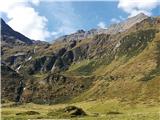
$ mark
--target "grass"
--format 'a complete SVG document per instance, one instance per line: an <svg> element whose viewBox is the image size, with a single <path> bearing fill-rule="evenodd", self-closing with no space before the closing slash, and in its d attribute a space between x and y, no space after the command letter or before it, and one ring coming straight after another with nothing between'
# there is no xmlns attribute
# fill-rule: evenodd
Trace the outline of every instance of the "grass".
<svg viewBox="0 0 160 120"><path fill-rule="evenodd" d="M86 75L91 75L92 72L94 67L94 61L88 60L83 60L76 63L77 64L72 64L67 72L67 73L77 75L83 75L88 76Z"/></svg>
<svg viewBox="0 0 160 120"><path fill-rule="evenodd" d="M34 74L33 77L35 77L37 79L41 79L47 77L48 74L46 73L39 73L41 72Z"/></svg>
<svg viewBox="0 0 160 120"><path fill-rule="evenodd" d="M119 54L120 56L126 54L127 54L128 57L132 57L136 55L142 51L147 45L148 42L153 41L151 40L155 37L156 31L155 29L151 29L147 30L141 30L126 36L122 39L122 42L119 48L120 52L119 50L118 56Z"/></svg>
<svg viewBox="0 0 160 120"><path fill-rule="evenodd" d="M66 118L63 110L59 110L72 105L82 108L86 112L88 116L82 117L80 119L86 120L156 120L160 119L160 104L159 95L160 89L159 85L160 81L160 76L159 69L160 64L159 60L160 40L160 33L155 34L155 30L150 29L130 34L123 38L123 42L122 42L118 53L115 53L117 58L112 61L112 56L108 56L103 59L96 58L99 60L84 60L72 64L67 72L63 73L69 75L76 81L83 80L87 83L88 81L88 89L81 94L66 103L61 104L51 105L44 104L42 105L30 103L14 106L10 103L6 101L2 106L2 119L6 120L35 119L40 119L44 118L48 119L53 118ZM66 43L61 43L57 42L45 50L41 47L37 48L36 52L37 54L32 58L35 59L39 55L46 55L51 54L56 51L60 48L65 47ZM33 76L37 81L45 78L47 74L38 73ZM79 47L90 43L92 39L88 39L82 41L78 43L76 47ZM21 50L17 49L14 51L6 51L6 53L13 54L22 50L22 51L28 49L28 47L22 47ZM90 83L91 76L94 76L93 84L89 87ZM107 40L107 38L103 39L106 36L101 36L99 41ZM98 51L96 44L93 48L93 52ZM41 95L46 95L49 91L42 92ZM45 89L44 86L40 87L41 90ZM35 46L34 46L30 48L31 52ZM53 116L49 115L51 114L48 114L53 112ZM78 117L70 119L79 119ZM68 91L70 92L70 88L65 94L66 95ZM57 98L62 100L59 96ZM55 97L52 98L55 100Z"/></svg>
<svg viewBox="0 0 160 120"><path fill-rule="evenodd" d="M159 114L160 110L159 108L160 106L157 104L130 104L126 102L121 102L116 99L109 100L103 99L104 100L90 101L85 101L76 103L68 104L47 105L41 105L30 103L25 104L17 106L10 107L4 106L6 107L2 108L2 120L15 120L20 119L18 120L24 119L22 120L33 119L39 119L46 118L44 119L61 118L67 118L64 116L57 116L61 113L58 113L53 116L48 115L48 113L51 113L51 111L57 111L54 113L61 111L59 112L64 112L59 110L59 109L65 108L67 106L73 105L82 108L87 114L88 115L83 117L79 117L69 118L75 120L79 118L83 119L84 120L141 120L157 120L160 118ZM25 114L28 113L32 113L37 113L39 114ZM15 115L18 113L20 115Z"/></svg>

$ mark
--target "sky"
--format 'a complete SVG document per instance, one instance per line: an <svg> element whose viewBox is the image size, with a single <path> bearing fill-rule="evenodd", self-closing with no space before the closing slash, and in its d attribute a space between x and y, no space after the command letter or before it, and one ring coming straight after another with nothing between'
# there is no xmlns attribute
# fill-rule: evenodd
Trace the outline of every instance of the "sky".
<svg viewBox="0 0 160 120"><path fill-rule="evenodd" d="M110 24L118 23L130 17L132 17L142 12L149 16L160 16L160 4L159 0L104 0L102 1L94 0L41 0L0 0L0 15L6 22L9 25L15 30L34 40L42 40L50 42L63 35L70 34L75 32L80 29L89 30L95 28L103 28L107 29Z"/></svg>

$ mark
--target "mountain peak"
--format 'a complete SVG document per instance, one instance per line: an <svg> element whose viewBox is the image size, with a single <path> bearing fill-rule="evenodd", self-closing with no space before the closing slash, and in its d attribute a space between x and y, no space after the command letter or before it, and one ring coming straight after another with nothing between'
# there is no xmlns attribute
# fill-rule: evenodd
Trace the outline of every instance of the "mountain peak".
<svg viewBox="0 0 160 120"><path fill-rule="evenodd" d="M138 14L132 17L128 18L129 19L145 19L149 17L150 16L148 16L145 14L141 12L141 13Z"/></svg>
<svg viewBox="0 0 160 120"><path fill-rule="evenodd" d="M13 43L13 42L16 43L14 42L19 41L26 44L33 44L32 40L18 32L14 30L1 18L1 28L2 40L8 43L10 42Z"/></svg>
<svg viewBox="0 0 160 120"><path fill-rule="evenodd" d="M78 30L77 29L77 33L84 33L86 32L82 29Z"/></svg>
<svg viewBox="0 0 160 120"><path fill-rule="evenodd" d="M134 25L144 20L145 19L146 19L150 16L148 16L141 12L142 13L140 13L135 16L129 18L124 21L121 22L117 24L113 24L109 27L108 32L113 34L124 31L130 28Z"/></svg>
<svg viewBox="0 0 160 120"><path fill-rule="evenodd" d="M142 12L138 14L135 16L147 17L149 17L147 15Z"/></svg>
<svg viewBox="0 0 160 120"><path fill-rule="evenodd" d="M6 22L1 18L0 17L1 23L2 24Z"/></svg>

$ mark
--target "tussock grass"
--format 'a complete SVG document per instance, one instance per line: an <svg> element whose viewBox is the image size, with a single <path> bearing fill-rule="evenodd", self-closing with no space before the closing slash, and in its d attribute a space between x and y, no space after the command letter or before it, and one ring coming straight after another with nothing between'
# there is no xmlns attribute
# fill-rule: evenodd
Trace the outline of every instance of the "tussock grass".
<svg viewBox="0 0 160 120"><path fill-rule="evenodd" d="M90 101L86 101L69 104L46 105L41 105L30 103L17 106L13 107L8 107L2 108L2 120L14 120L21 119L25 120L30 119L53 119L62 118L64 119L69 117L67 116L65 116L64 111L67 106L77 106L78 108L82 108L87 114L87 116L81 116L81 119L88 120L105 120L109 119L114 120L132 120L130 119L139 120L139 119L146 120L158 120L160 116L159 115L159 108L160 106L155 104L133 104L125 102L120 102L119 100L115 99L110 100L104 99L102 100ZM33 111L41 114L36 114L32 115L28 114L23 114L15 115L18 113L28 113L29 111ZM71 117L71 116L68 118L75 120L79 118L79 116L75 117L77 116ZM48 115L52 112L50 111L55 111L54 114L55 115Z"/></svg>

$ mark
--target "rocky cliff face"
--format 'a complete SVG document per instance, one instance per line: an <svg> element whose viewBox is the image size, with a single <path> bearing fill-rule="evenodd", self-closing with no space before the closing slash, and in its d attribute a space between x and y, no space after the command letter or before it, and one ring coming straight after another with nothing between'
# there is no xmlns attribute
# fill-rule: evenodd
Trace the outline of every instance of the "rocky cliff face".
<svg viewBox="0 0 160 120"><path fill-rule="evenodd" d="M23 92L24 84L25 86L24 78L15 71L5 64L3 63L1 63L1 76L2 74L1 82L1 86L2 98L2 102L6 100L4 99L7 99L11 101L14 101L19 102L20 100L20 98Z"/></svg>
<svg viewBox="0 0 160 120"><path fill-rule="evenodd" d="M80 30L73 34L61 37L57 41L50 45L48 44L37 44L25 45L19 44L17 49L16 45L11 47L6 46L2 46L2 61L11 68L18 74L21 74L25 80L25 92L24 90L20 98L24 101L33 101L37 103L49 103L47 102L55 103L60 100L68 100L74 97L78 96L77 100L82 100L92 98L106 97L113 98L118 96L119 98L132 99L131 97L126 97L133 92L139 92L135 90L140 89L140 86L144 87L144 99L150 94L150 92L157 92L158 88L157 84L159 76L159 47L160 21L159 17L152 18L142 14L140 14L123 22L110 27L106 30L101 30L95 29L88 31ZM153 85L157 88L152 91L148 91L148 89L152 89L152 85ZM121 96L117 94L114 96L115 87ZM122 87L121 84L125 84L129 87ZM141 97L136 94L132 97ZM131 91L125 92L128 89L132 89ZM145 87L147 84L151 84L150 86ZM84 97L85 93L88 95ZM155 101L157 98L155 94ZM141 81L147 81L145 83Z"/></svg>

